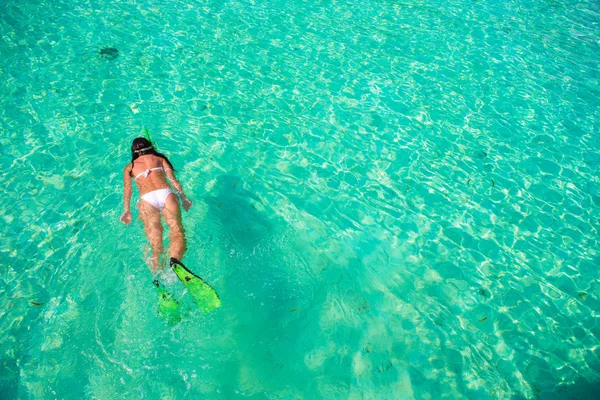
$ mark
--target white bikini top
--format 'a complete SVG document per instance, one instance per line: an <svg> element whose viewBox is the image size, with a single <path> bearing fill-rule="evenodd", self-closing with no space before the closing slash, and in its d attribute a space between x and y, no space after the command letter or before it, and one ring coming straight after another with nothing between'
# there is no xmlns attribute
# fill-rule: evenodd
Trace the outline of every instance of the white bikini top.
<svg viewBox="0 0 600 400"><path fill-rule="evenodd" d="M135 176L134 180L136 180L141 177L147 178L151 171L164 171L163 167L156 167L154 168L148 169L142 172Z"/></svg>

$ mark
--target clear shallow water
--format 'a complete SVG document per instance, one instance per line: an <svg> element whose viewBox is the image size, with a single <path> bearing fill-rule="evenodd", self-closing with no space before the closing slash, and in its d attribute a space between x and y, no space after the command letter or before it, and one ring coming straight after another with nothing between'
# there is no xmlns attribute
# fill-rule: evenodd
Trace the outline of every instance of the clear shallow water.
<svg viewBox="0 0 600 400"><path fill-rule="evenodd" d="M373 398L591 398L600 380L598 303L599 139L599 5L595 2L512 1L302 2L99 1L86 3L7 1L0 11L1 55L0 156L3 192L0 252L0 390L5 398ZM172 160L195 207L184 217L190 246L185 263L215 286L223 299L223 309L208 316L191 312L189 298L173 285L186 310L184 321L172 327L156 316L157 297L144 261L146 243L138 220L130 228L120 224L122 169L129 157L128 146L144 125ZM98 55L105 46L118 48L119 56L112 61Z"/></svg>

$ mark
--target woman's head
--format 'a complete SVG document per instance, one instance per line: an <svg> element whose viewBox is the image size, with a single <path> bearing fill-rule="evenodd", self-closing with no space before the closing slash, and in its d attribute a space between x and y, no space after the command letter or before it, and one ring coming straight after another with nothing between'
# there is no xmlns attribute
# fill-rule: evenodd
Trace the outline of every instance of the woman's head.
<svg viewBox="0 0 600 400"><path fill-rule="evenodd" d="M154 147L152 142L147 139L142 137L138 137L133 140L131 148L132 156L132 170L134 165L134 161L139 157L143 155L150 154L164 159L170 167L174 170L174 168L171 163L165 155L156 151Z"/></svg>
<svg viewBox="0 0 600 400"><path fill-rule="evenodd" d="M155 150L151 142L145 138L139 137L133 140L131 148L132 154L132 160L134 160L141 155L146 154L152 150Z"/></svg>

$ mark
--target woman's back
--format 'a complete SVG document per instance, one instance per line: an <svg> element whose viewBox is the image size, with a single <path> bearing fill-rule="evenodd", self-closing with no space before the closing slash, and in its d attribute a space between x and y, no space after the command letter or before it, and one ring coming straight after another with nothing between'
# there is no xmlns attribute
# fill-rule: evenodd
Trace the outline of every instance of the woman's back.
<svg viewBox="0 0 600 400"><path fill-rule="evenodd" d="M148 154L137 157L133 162L133 167L131 171L131 174L136 182L141 195L158 189L169 188L166 178L165 168L168 168L163 158L151 154Z"/></svg>

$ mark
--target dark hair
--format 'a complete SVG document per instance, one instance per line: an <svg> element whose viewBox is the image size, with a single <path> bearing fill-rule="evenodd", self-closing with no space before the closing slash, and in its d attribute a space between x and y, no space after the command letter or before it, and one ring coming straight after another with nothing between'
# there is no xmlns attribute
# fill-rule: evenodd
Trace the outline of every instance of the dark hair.
<svg viewBox="0 0 600 400"><path fill-rule="evenodd" d="M157 152L154 148L153 144L147 139L142 137L137 137L139 138L134 139L131 147L132 155L132 159L131 168L133 169L134 162L139 156L147 154L151 154L164 159L170 167L171 169L175 170L172 164L164 154ZM133 176L132 169L129 174Z"/></svg>

